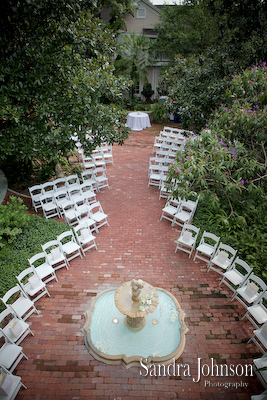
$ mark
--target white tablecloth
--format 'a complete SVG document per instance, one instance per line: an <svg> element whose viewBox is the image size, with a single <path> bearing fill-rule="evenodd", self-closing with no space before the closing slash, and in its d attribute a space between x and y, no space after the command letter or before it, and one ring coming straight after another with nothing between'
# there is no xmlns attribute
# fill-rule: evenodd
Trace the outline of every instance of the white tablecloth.
<svg viewBox="0 0 267 400"><path fill-rule="evenodd" d="M151 126L148 114L143 112L132 112L128 114L126 125L132 129L132 130L139 131L149 127L151 127Z"/></svg>

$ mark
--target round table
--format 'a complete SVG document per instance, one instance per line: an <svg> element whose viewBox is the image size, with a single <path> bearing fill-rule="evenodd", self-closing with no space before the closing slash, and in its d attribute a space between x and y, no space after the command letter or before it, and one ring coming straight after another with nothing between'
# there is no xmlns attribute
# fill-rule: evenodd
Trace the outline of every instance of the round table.
<svg viewBox="0 0 267 400"><path fill-rule="evenodd" d="M142 130L151 126L148 114L143 112L132 112L128 114L126 125L133 130L138 131Z"/></svg>

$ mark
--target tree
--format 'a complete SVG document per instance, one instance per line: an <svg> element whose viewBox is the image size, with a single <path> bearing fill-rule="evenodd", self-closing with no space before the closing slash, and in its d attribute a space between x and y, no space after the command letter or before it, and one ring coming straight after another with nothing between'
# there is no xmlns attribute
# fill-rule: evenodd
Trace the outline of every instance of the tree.
<svg viewBox="0 0 267 400"><path fill-rule="evenodd" d="M183 128L192 127L192 125L197 132L204 127L212 111L222 102L225 97L225 92L230 81L230 77L234 71L234 65L231 61L224 57L225 54L212 51L205 56L192 56L185 58L181 56L176 56L174 65L166 70L159 80L158 85L158 92L168 96L167 109L176 115L180 115L182 119Z"/></svg>
<svg viewBox="0 0 267 400"><path fill-rule="evenodd" d="M217 29L215 21L207 7L203 7L203 4L198 2L195 4L188 0L184 5L177 5L173 7L165 6L160 16L160 23L155 26L158 32L158 38L152 42L152 48L156 55L168 57L173 62L177 54L184 56L202 54L210 47L214 46L217 35Z"/></svg>
<svg viewBox="0 0 267 400"><path fill-rule="evenodd" d="M132 34L129 36L123 36L122 39L123 41L119 48L118 56L114 63L115 69L117 75L123 75L129 77L133 83L131 93L132 99L134 96L134 89L138 83L147 83L147 68L149 64L149 39L143 35L138 35Z"/></svg>
<svg viewBox="0 0 267 400"><path fill-rule="evenodd" d="M266 128L267 114L265 103L267 92L266 82L267 78L266 62L260 66L256 66L234 77L227 94L233 101L231 108L223 105L215 112L214 117L202 132L200 137L196 137L188 141L184 152L179 152L176 161L170 169L169 183L173 182L179 182L178 186L173 186L174 194L182 198L187 197L194 191L209 199L213 208L213 214L217 216L221 223L226 225L249 221L254 213L261 214L266 214L267 164L266 148L267 134Z"/></svg>
<svg viewBox="0 0 267 400"><path fill-rule="evenodd" d="M224 48L228 53L230 57L235 59L243 67L247 67L256 63L266 60L267 54L266 46L267 38L267 12L266 1L264 0L203 0L203 3L212 14L215 19L218 30L218 34L217 41L220 47Z"/></svg>
<svg viewBox="0 0 267 400"><path fill-rule="evenodd" d="M30 0L25 3L17 0L9 0L1 5L0 20L1 24L0 53L5 63L1 63L0 72L1 98L1 126L0 131L2 151L0 157L1 166L9 177L9 170L16 171L16 180L30 177L35 160L42 160L47 165L56 161L59 153L65 155L74 147L74 143L70 138L76 130L86 151L89 152L103 141L123 143L128 131L125 125L125 116L116 105L120 103L122 92L128 87L128 83L124 78L115 78L109 58L116 46L115 35L107 26L103 27L100 20L92 17L93 1L57 1L47 0L43 3L36 0ZM91 143L85 139L87 130L92 130L93 139Z"/></svg>

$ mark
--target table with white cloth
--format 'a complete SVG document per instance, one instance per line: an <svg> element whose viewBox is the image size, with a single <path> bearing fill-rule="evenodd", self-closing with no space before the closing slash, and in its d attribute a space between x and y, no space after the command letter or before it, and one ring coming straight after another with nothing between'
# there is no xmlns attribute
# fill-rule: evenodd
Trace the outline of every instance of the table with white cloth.
<svg viewBox="0 0 267 400"><path fill-rule="evenodd" d="M147 128L151 127L151 126L148 114L143 112L130 112L128 115L126 125L130 128L135 131L139 131L144 129Z"/></svg>

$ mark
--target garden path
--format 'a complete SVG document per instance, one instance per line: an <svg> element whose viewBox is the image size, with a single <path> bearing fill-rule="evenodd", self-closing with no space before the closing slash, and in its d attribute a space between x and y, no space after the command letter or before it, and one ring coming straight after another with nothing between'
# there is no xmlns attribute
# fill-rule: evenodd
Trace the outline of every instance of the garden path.
<svg viewBox="0 0 267 400"><path fill-rule="evenodd" d="M155 125L141 132L132 132L123 146L113 147L114 165L108 167L107 172L111 189L103 189L98 198L109 217L109 227L103 227L97 235L98 250L88 251L86 258L73 260L69 270L58 270L59 282L47 284L52 298L43 298L36 303L42 314L30 316L31 328L35 335L27 337L22 343L25 354L30 358L21 362L17 368L17 373L28 388L20 391L17 400L54 400L135 399L142 400L177 399L212 399L249 400L252 393L260 393L263 389L256 377L221 377L203 376L198 384L192 381L198 377L197 364L199 358L211 367L211 358L218 364L248 365L259 353L254 344L246 344L252 333L252 326L247 320L241 320L245 310L236 302L230 302L231 292L224 286L218 287L219 277L213 272L207 273L204 264L200 261L195 263L182 252L175 253L175 241L179 235L178 229L172 227L167 220L160 221L161 212L166 200L159 200L158 189L148 186L148 163L152 152L154 137L159 133L161 126ZM105 289L115 287L134 278L139 278L169 291L177 298L186 314L185 322L189 329L184 352L177 363L190 365L191 376L140 376L146 371L136 367L126 370L121 366L111 366L98 362L87 352L81 330L84 323L84 314L95 295ZM241 386L228 388L226 384L236 384Z"/></svg>

